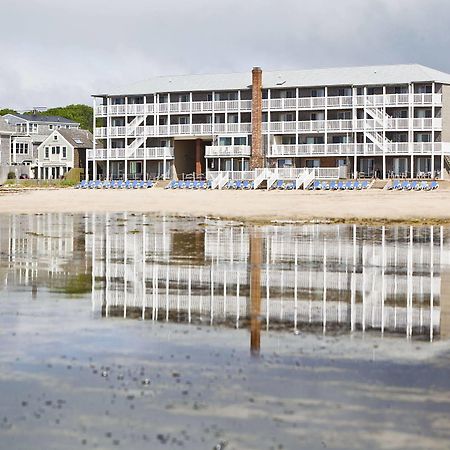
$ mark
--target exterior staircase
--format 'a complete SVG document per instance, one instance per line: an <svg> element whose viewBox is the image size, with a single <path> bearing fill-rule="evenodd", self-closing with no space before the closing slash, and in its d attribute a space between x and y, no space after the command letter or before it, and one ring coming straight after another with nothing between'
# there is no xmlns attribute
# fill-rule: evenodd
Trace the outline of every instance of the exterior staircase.
<svg viewBox="0 0 450 450"><path fill-rule="evenodd" d="M134 155L135 151L145 142L145 138L142 135L144 134L142 125L146 116L140 115L134 118L132 122L127 125L127 135L131 137L135 137L132 143L126 147L126 157L130 157Z"/></svg>

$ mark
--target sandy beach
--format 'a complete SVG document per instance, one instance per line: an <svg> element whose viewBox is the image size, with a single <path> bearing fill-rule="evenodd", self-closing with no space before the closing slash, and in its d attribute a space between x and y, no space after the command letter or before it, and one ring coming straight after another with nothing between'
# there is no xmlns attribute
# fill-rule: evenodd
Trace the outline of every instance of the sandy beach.
<svg viewBox="0 0 450 450"><path fill-rule="evenodd" d="M159 188L148 190L99 190L51 189L24 190L15 192L3 191L0 196L0 213L86 212L90 211L107 212L127 211L161 214L197 216L208 216L257 221L281 220L351 222L360 223L401 222L422 223L450 223L450 191L444 187L432 192L390 192L377 189L353 192L255 191L171 191Z"/></svg>

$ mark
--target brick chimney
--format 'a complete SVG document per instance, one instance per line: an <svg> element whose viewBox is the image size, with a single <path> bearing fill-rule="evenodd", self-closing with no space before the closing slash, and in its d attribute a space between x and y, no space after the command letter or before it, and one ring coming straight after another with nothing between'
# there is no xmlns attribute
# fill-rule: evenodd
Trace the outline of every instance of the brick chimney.
<svg viewBox="0 0 450 450"><path fill-rule="evenodd" d="M264 166L264 161L262 145L262 70L259 66L252 69L252 112L251 116L252 128L252 140L250 164L250 169L261 168Z"/></svg>

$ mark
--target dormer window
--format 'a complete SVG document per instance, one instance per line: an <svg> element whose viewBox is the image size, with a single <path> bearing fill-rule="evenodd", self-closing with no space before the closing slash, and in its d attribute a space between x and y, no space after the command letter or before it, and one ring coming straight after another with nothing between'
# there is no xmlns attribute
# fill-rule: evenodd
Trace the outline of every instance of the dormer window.
<svg viewBox="0 0 450 450"><path fill-rule="evenodd" d="M50 131L51 130L55 129L54 128L54 127L51 123L49 126Z"/></svg>
<svg viewBox="0 0 450 450"><path fill-rule="evenodd" d="M55 141L59 139L58 138L57 134L55 134L54 133L53 138Z"/></svg>

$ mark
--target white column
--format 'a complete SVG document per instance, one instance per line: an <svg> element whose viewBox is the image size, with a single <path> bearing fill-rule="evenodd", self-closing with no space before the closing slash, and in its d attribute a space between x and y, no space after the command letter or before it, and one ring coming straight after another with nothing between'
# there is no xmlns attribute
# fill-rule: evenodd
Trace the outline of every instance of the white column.
<svg viewBox="0 0 450 450"><path fill-rule="evenodd" d="M127 158L128 138L128 96L126 96L125 99L125 145L124 166L124 180L126 181L128 178L128 162Z"/></svg>
<svg viewBox="0 0 450 450"><path fill-rule="evenodd" d="M433 81L432 86L432 137L431 158L431 170L432 178L434 178L434 166L435 144L435 84ZM442 147L441 150L442 152Z"/></svg>
<svg viewBox="0 0 450 450"><path fill-rule="evenodd" d="M325 150L327 150L328 140L328 88L326 85L324 89L325 99L325 125L324 136Z"/></svg>
<svg viewBox="0 0 450 450"><path fill-rule="evenodd" d="M267 89L267 140L267 150L268 154L270 154L271 142L271 114L271 89Z"/></svg>
<svg viewBox="0 0 450 450"><path fill-rule="evenodd" d="M93 101L93 130L94 134L93 139L93 143L92 162L92 166L93 180L96 180L96 163L95 165L96 157L96 116L95 112L96 108L96 100L94 96ZM88 172L88 164L86 164L86 172ZM89 179L88 174L86 174L86 178ZM109 130L107 128L107 134L109 134Z"/></svg>
<svg viewBox="0 0 450 450"><path fill-rule="evenodd" d="M382 164L382 179L385 180L386 178L386 150L384 146L383 145ZM385 118L387 113L386 112L386 87L384 84L383 89L383 117ZM385 142L386 138L386 126L384 118L383 120L383 139Z"/></svg>
<svg viewBox="0 0 450 450"><path fill-rule="evenodd" d="M110 178L110 168L109 159L111 144L111 136L110 132L111 122L111 99L109 96L107 99L107 135L106 156L106 179L109 180Z"/></svg>
<svg viewBox="0 0 450 450"><path fill-rule="evenodd" d="M413 129L414 117L414 106L413 108L414 102L414 85L412 82L409 86L409 99L408 118L409 116L408 125L408 149L411 156L410 160L411 168L411 178L412 176L412 165L413 163L412 156L414 152L414 133Z"/></svg>

